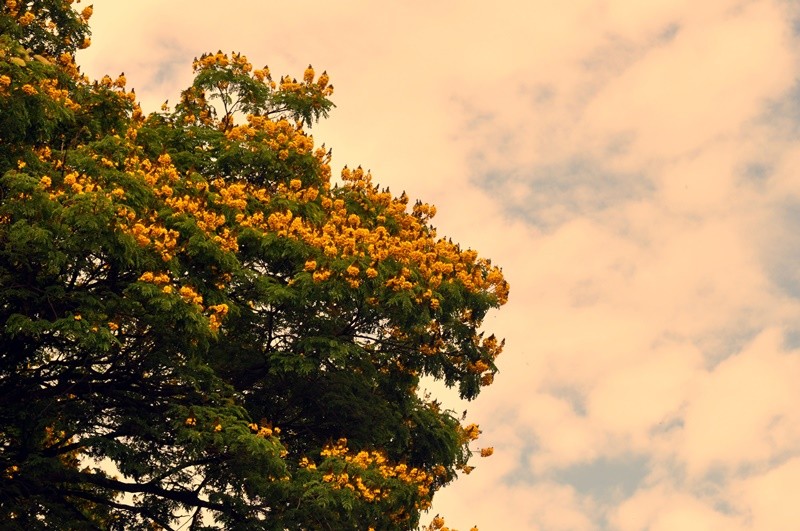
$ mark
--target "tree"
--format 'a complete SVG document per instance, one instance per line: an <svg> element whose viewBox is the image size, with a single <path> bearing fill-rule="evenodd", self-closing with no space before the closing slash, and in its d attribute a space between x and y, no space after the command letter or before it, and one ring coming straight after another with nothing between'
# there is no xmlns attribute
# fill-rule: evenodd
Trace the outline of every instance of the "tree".
<svg viewBox="0 0 800 531"><path fill-rule="evenodd" d="M306 69L300 81L285 76L274 82L267 68L255 69L242 54L211 53L194 60L195 79L174 108L144 116L123 76L89 81L74 62L75 50L88 45L90 6L78 13L70 0L6 0L0 12L0 468L0 514L7 529L202 529L405 529L415 527L436 491L470 468L470 445L480 431L416 390L421 377L429 376L458 387L463 398L473 399L493 378L502 342L479 331L486 312L505 303L509 289L498 267L436 234L430 223L435 208L379 188L362 168L342 170L341 184L331 184L330 151L316 146L306 130L331 110L329 76Z"/></svg>

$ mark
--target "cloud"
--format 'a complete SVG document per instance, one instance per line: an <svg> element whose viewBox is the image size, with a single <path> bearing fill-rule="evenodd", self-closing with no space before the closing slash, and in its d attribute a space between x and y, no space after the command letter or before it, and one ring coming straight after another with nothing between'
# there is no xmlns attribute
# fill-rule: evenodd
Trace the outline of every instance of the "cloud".
<svg viewBox="0 0 800 531"><path fill-rule="evenodd" d="M663 487L657 487L640 491L613 511L610 520L611 528L626 531L646 529L650 530L667 531L678 529L690 531L711 531L721 529L735 531L743 528L737 519L713 508L713 500L701 499Z"/></svg>
<svg viewBox="0 0 800 531"><path fill-rule="evenodd" d="M641 457L633 455L626 455L618 459L611 459L601 458L586 464L577 464L554 472L553 476L558 483L564 483L574 486L577 491L603 503L612 503L620 501L635 492L648 473L647 460Z"/></svg>
<svg viewBox="0 0 800 531"><path fill-rule="evenodd" d="M588 415L608 431L626 438L631 448L640 452L648 452L654 449L654 440L661 434L669 436L671 431L667 429L675 420L682 418L682 411L687 401L686 390L696 377L697 369L702 366L702 357L697 348L669 342L650 351L648 356L637 359L616 370L596 384L589 395Z"/></svg>
<svg viewBox="0 0 800 531"><path fill-rule="evenodd" d="M747 479L735 482L731 488L734 493L732 499L744 509L745 521L754 529L790 530L796 527L800 514L800 510L796 501L796 486L800 480L800 458L795 457L764 473Z"/></svg>
<svg viewBox="0 0 800 531"><path fill-rule="evenodd" d="M508 215L521 217L527 222L547 230L562 224L574 217L576 212L581 212L583 216L595 218L612 208L618 208L624 201L638 201L652 193L652 184L640 175L620 173L604 170L602 161L577 157L537 167L528 172L518 174L505 172L474 177L473 181L494 197L505 202Z"/></svg>
<svg viewBox="0 0 800 531"><path fill-rule="evenodd" d="M800 414L795 406L800 400L800 390L796 386L795 375L800 374L800 353L783 351L781 330L771 329L763 332L741 352L725 360L705 376L691 395L685 418L686 425L679 454L690 475L697 476L719 467L730 473L768 466L777 459L800 453Z"/></svg>
<svg viewBox="0 0 800 531"><path fill-rule="evenodd" d="M595 135L633 132L635 139L628 152L638 159L646 157L670 158L704 148L708 143L735 133L744 122L757 115L765 101L787 89L792 83L792 55L787 46L783 11L773 2L756 2L730 11L719 17L683 25L674 37L664 45L654 48L627 70L604 86L586 110L584 125Z"/></svg>

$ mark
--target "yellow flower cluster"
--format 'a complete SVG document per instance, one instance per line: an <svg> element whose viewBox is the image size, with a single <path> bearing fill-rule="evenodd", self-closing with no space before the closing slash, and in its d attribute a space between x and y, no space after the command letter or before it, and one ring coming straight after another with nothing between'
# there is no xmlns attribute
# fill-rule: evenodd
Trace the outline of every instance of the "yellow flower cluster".
<svg viewBox="0 0 800 531"><path fill-rule="evenodd" d="M270 70L267 66L263 66L265 67L261 69L257 69L253 71L253 77L260 82L266 82L270 83L270 86L274 89L275 85L272 81Z"/></svg>
<svg viewBox="0 0 800 531"><path fill-rule="evenodd" d="M313 138L303 132L302 124L298 123L293 124L286 119L272 120L264 116L248 115L246 124L234 126L225 133L229 140L240 142L258 140L274 151L278 153L278 157L282 160L288 159L290 153L305 154L310 153L314 147Z"/></svg>
<svg viewBox="0 0 800 531"><path fill-rule="evenodd" d="M20 469L18 465L12 465L6 468L5 467L3 474L3 478L8 479L13 479L14 476L18 473Z"/></svg>
<svg viewBox="0 0 800 531"><path fill-rule="evenodd" d="M73 54L63 52L57 59L57 61L62 70L68 74L73 80L78 80L89 81L84 78L75 62L75 58Z"/></svg>
<svg viewBox="0 0 800 531"><path fill-rule="evenodd" d="M198 305L202 307L203 297L197 293L194 289L188 286L182 286L179 290L179 295L188 303L194 304Z"/></svg>
<svg viewBox="0 0 800 531"><path fill-rule="evenodd" d="M68 191L75 195L83 194L101 191L103 188L87 175L75 171L71 171L64 176L61 186L50 193L50 199L55 199L64 196ZM49 177L40 179L40 186L45 189L49 189L52 182Z"/></svg>
<svg viewBox="0 0 800 531"><path fill-rule="evenodd" d="M328 280L331 276L332 272L327 269L320 269L313 273L312 277L315 282L322 282Z"/></svg>
<svg viewBox="0 0 800 531"><path fill-rule="evenodd" d="M304 72L303 79L305 83L312 83L314 79L315 75L315 72L312 66L312 65L309 64L307 68Z"/></svg>
<svg viewBox="0 0 800 531"><path fill-rule="evenodd" d="M59 81L55 79L43 79L40 83L40 89L50 98L72 111L80 110L81 106L72 100L69 95L69 90L58 88Z"/></svg>
<svg viewBox="0 0 800 531"><path fill-rule="evenodd" d="M445 525L445 519L438 515L431 521L431 524L425 528L424 527L424 531L458 531L455 529L449 527ZM478 526L473 526L469 531L479 531Z"/></svg>
<svg viewBox="0 0 800 531"><path fill-rule="evenodd" d="M316 468L316 464L315 464L306 457L302 457L298 463L301 468L307 468L311 470L315 470Z"/></svg>
<svg viewBox="0 0 800 531"><path fill-rule="evenodd" d="M230 57L219 50L216 54L203 54L200 58L193 61L193 70L197 72L204 69L217 68L224 68L233 65L245 72L252 70L252 66L249 62L246 57L238 53L233 53Z"/></svg>
<svg viewBox="0 0 800 531"><path fill-rule="evenodd" d="M145 272L140 276L138 280L144 282L152 283L160 285L166 284L172 281L168 273L161 273Z"/></svg>
<svg viewBox="0 0 800 531"><path fill-rule="evenodd" d="M487 350L492 359L496 359L502 351L505 344L505 340L498 341L495 335L493 334L488 337L482 340L482 347Z"/></svg>
<svg viewBox="0 0 800 531"><path fill-rule="evenodd" d="M7 94L8 92L8 88L11 84L11 78L7 75L0 75L0 95Z"/></svg>
<svg viewBox="0 0 800 531"><path fill-rule="evenodd" d="M471 362L467 363L467 368L469 372L477 374L481 374L489 369L489 365L481 359L473 363Z"/></svg>
<svg viewBox="0 0 800 531"><path fill-rule="evenodd" d="M130 211L123 207L119 211L125 215L125 217L121 224L123 232L132 235L139 246L144 247L152 246L157 253L159 253L163 261L167 262L173 258L178 242L179 233L177 231L163 227L159 222L154 222L141 220L137 221L131 225L125 222Z"/></svg>
<svg viewBox="0 0 800 531"><path fill-rule="evenodd" d="M93 14L93 6L91 5L83 9L83 10L80 15L82 19L84 22L88 22L91 17Z"/></svg>
<svg viewBox="0 0 800 531"><path fill-rule="evenodd" d="M222 199L221 203L233 209L244 210L247 205L247 196L244 183L236 183L226 186L223 180L217 180L213 183L219 188L219 193Z"/></svg>
<svg viewBox="0 0 800 531"><path fill-rule="evenodd" d="M322 450L320 455L323 457L338 457L347 455L348 451L347 440L346 438L340 438L335 445L333 444L327 444Z"/></svg>
<svg viewBox="0 0 800 531"><path fill-rule="evenodd" d="M113 88L124 89L126 85L127 81L125 75L121 74L114 80L108 75L104 75L101 79L99 83L102 86L106 88Z"/></svg>
<svg viewBox="0 0 800 531"><path fill-rule="evenodd" d="M234 252L238 250L238 243L236 239L235 234L227 228L223 228L220 234L214 236L213 240L225 251Z"/></svg>
<svg viewBox="0 0 800 531"><path fill-rule="evenodd" d="M281 430L277 427L272 427L268 425L259 425L255 423L248 424L252 432L261 437L268 438L274 435L279 435Z"/></svg>
<svg viewBox="0 0 800 531"><path fill-rule="evenodd" d="M5 2L5 6L8 10L9 14L13 17L16 17L18 14L18 1L16 0L6 0Z"/></svg>
<svg viewBox="0 0 800 531"><path fill-rule="evenodd" d="M461 436L464 441L472 441L476 440L480 436L481 432L477 424L472 423L465 427L461 427Z"/></svg>
<svg viewBox="0 0 800 531"><path fill-rule="evenodd" d="M209 316L209 327L212 331L216 332L220 327L224 318L227 314L229 310L228 304L219 304L217 305L212 305L207 308L207 310L212 312Z"/></svg>
<svg viewBox="0 0 800 531"><path fill-rule="evenodd" d="M371 502L386 498L389 494L386 490L366 485L358 472L370 469L377 470L384 479L394 478L417 487L418 494L422 499L417 508L426 509L430 506L431 488L433 481L433 476L424 470L401 463L397 464L390 463L383 452L377 451L367 451L351 452L348 448L346 439L342 438L335 443L326 445L321 452L322 458L333 457L342 458L346 464L343 472L337 473L330 471L322 477L323 481L330 483L336 488L347 488L355 492L366 501ZM305 456L299 463L302 468L317 469L316 465Z"/></svg>
<svg viewBox="0 0 800 531"><path fill-rule="evenodd" d="M329 84L329 77L325 71L319 77L315 83L314 78L316 73L310 64L304 72L303 81L299 82L295 79L288 76L282 76L280 80L279 89L283 92L294 92L301 93L311 88L318 90L320 94L327 97L333 95L333 86Z"/></svg>
<svg viewBox="0 0 800 531"><path fill-rule="evenodd" d="M26 26L30 24L34 21L36 17L35 16L32 12L28 11L26 11L18 20L19 24L23 26Z"/></svg>

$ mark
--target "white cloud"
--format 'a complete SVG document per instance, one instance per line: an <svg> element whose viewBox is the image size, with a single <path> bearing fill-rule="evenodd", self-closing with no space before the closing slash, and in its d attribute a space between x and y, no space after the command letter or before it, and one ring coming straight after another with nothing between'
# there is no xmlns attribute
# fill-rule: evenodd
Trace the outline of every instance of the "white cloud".
<svg viewBox="0 0 800 531"><path fill-rule="evenodd" d="M624 502L611 516L611 527L623 531L637 531L642 529L664 531L680 530L695 531L713 531L721 529L735 531L742 528L736 518L724 514L714 509L708 500L704 500L663 487L657 487L652 489L643 490Z"/></svg>
<svg viewBox="0 0 800 531"><path fill-rule="evenodd" d="M618 133L630 133L635 137L629 152L637 161L647 157L673 157L704 148L708 142L734 134L743 123L760 112L765 101L789 88L792 82L792 55L785 37L784 12L773 2L755 2L725 16L680 28L674 39L652 50L623 74L607 84L587 109L585 125L597 136Z"/></svg>
<svg viewBox="0 0 800 531"><path fill-rule="evenodd" d="M796 384L796 375L800 373L800 354L783 352L781 330L771 329L762 333L743 351L725 360L706 376L692 395L686 414L685 436L678 454L688 466L689 473L698 476L716 467L734 471L748 465L768 466L771 460L782 456L800 453L800 414L796 406L800 399L800 391Z"/></svg>
<svg viewBox="0 0 800 531"><path fill-rule="evenodd" d="M593 388L589 398L588 411L591 418L609 431L627 437L632 448L641 452L652 451L653 437L652 431L668 425L680 416L687 399L686 391L702 365L702 355L697 349L687 345L668 343L659 348L651 350L648 355L619 368L602 380Z"/></svg>
<svg viewBox="0 0 800 531"><path fill-rule="evenodd" d="M800 518L800 507L797 503L796 496L796 487L800 481L800 458L796 457L762 474L735 483L731 489L734 493L732 498L742 508L751 529L767 529L779 531L789 531L795 529Z"/></svg>

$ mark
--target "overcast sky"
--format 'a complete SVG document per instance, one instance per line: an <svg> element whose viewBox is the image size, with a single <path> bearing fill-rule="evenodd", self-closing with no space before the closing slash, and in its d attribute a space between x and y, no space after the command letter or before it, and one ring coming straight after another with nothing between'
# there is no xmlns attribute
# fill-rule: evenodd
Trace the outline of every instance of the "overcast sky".
<svg viewBox="0 0 800 531"><path fill-rule="evenodd" d="M241 50L254 64L299 77L308 63L330 74L337 107L328 120L312 129L316 141L333 147L334 170L346 164L370 167L376 182L438 206L438 231L502 265L512 287L510 303L487 319L486 328L508 339L496 381L468 409L484 431L479 446L495 446L495 456L476 460L477 470L437 494L433 509L463 531L476 524L483 530L767 530L798 529L800 470L800 131L800 8L793 0L692 0L369 1L94 0L93 46L78 59L92 77L123 72L149 112L191 83L191 60L204 52Z"/></svg>

